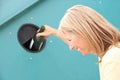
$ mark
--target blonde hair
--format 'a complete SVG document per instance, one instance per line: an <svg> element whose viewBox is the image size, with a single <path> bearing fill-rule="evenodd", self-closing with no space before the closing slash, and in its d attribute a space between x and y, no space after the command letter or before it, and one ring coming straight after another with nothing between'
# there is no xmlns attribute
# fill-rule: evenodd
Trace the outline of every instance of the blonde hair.
<svg viewBox="0 0 120 80"><path fill-rule="evenodd" d="M118 30L114 27L103 17L97 12L94 10L86 6L80 5L76 5L67 10L66 14L64 16L61 20L59 27L59 30L62 31L69 31L74 33L78 33L77 34L82 36L88 43L89 44L91 49L95 51L97 53L102 53L106 51L111 45L114 45L120 41L120 34Z"/></svg>

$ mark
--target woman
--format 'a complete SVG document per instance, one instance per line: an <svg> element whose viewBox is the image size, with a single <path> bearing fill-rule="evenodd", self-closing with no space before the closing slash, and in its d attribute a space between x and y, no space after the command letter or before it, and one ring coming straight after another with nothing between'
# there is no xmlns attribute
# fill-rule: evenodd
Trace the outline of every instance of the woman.
<svg viewBox="0 0 120 80"><path fill-rule="evenodd" d="M45 25L45 30L43 33L39 33L36 35L37 37L42 36L48 36L53 35L58 37L68 44L70 49L73 50L75 49L81 52L84 56L90 53L93 54L97 55L99 58L100 79L101 80L120 80L120 35L119 31L106 20L98 13L94 10L86 6L78 5L76 5L68 9L66 13L62 19L59 26L59 29L57 30L47 25Z"/></svg>

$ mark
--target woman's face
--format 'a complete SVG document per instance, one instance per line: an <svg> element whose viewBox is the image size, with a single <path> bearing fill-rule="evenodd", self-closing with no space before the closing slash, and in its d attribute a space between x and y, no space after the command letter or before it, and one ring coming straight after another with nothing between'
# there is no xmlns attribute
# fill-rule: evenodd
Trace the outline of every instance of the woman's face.
<svg viewBox="0 0 120 80"><path fill-rule="evenodd" d="M90 46L89 48L87 41L86 43L86 39L85 41L80 35L75 34L71 32L64 32L65 37L67 41L67 43L69 46L70 50L76 50L82 53L83 56L87 55L90 51Z"/></svg>

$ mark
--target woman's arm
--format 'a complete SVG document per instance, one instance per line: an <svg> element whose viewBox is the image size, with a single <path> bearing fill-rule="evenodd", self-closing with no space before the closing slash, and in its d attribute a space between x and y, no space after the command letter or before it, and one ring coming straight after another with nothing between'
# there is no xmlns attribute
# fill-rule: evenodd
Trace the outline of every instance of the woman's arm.
<svg viewBox="0 0 120 80"><path fill-rule="evenodd" d="M55 29L47 25L43 25L45 26L45 28L44 32L40 33L39 32L36 36L38 37L43 36L48 37L52 35L58 37L59 38L66 43L67 43L67 41L63 33L61 32L60 31L60 30Z"/></svg>

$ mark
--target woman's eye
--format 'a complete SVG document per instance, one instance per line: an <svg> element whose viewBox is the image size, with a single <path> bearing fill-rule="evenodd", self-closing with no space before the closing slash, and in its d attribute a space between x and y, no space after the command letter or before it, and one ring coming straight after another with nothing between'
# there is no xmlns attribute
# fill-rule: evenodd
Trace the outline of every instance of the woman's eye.
<svg viewBox="0 0 120 80"><path fill-rule="evenodd" d="M68 41L71 41L71 39L68 39Z"/></svg>

